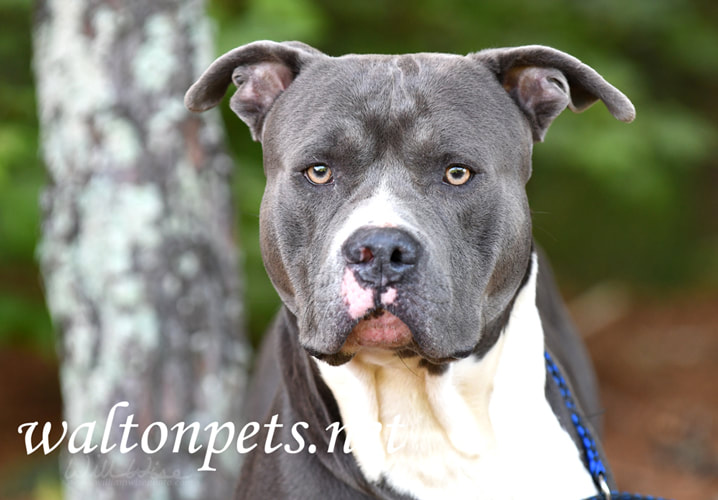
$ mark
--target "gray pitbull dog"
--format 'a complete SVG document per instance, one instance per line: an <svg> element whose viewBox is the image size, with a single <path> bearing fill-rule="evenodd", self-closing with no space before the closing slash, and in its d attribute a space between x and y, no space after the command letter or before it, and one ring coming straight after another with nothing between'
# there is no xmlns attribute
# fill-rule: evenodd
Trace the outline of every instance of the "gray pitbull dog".
<svg viewBox="0 0 718 500"><path fill-rule="evenodd" d="M188 91L184 103L195 112L218 105L231 82L238 88L229 105L262 144L267 182L260 213L261 246L265 267L284 304L261 351L247 403L249 420L263 423L241 472L237 496L244 499L397 499L578 499L596 495L601 485L592 476L571 411L589 431L600 410L591 364L565 313L548 267L533 245L531 216L524 187L531 176L532 143L542 141L550 124L566 107L579 112L601 99L615 118L630 123L636 112L628 99L588 66L560 51L540 46L485 50L465 56L442 54L328 56L302 43L260 41L237 48L217 59ZM573 410L548 372L544 351L559 364L574 397ZM608 470L602 476L610 487L613 481Z"/></svg>

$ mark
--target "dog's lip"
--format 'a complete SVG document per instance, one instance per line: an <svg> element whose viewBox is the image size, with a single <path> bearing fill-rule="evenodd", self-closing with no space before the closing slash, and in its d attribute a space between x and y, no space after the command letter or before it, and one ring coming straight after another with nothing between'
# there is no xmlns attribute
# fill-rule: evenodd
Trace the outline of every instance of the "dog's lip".
<svg viewBox="0 0 718 500"><path fill-rule="evenodd" d="M303 344L304 349L312 356L333 366L339 366L350 361L363 350L379 350L390 351L400 358L409 358L418 357L431 365L441 366L459 360L463 359L472 353L473 349L459 351L436 356L432 355L424 350L417 341L410 318L405 318L401 311L397 311L395 307L375 307L354 323L339 337L345 339L335 349L318 349L312 345Z"/></svg>
<svg viewBox="0 0 718 500"><path fill-rule="evenodd" d="M352 329L345 341L342 351L354 352L364 347L375 347L387 349L396 349L408 346L412 341L413 337L410 329L404 321L385 309L377 309L360 320Z"/></svg>

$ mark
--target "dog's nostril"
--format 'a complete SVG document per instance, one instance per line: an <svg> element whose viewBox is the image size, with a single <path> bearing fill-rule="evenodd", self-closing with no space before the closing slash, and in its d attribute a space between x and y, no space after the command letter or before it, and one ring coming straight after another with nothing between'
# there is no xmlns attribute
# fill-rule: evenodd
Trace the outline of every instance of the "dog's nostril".
<svg viewBox="0 0 718 500"><path fill-rule="evenodd" d="M358 262L361 263L366 263L372 260L374 256L371 250L372 249L370 249L366 247L362 247L360 250L359 258Z"/></svg>
<svg viewBox="0 0 718 500"><path fill-rule="evenodd" d="M390 258L390 262L395 263L403 263L403 252L398 248L392 252Z"/></svg>

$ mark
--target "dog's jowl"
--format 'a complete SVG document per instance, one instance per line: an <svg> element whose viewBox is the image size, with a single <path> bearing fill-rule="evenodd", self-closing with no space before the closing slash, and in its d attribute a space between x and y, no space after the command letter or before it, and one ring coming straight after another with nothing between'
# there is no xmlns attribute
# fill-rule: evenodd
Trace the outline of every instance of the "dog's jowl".
<svg viewBox="0 0 718 500"><path fill-rule="evenodd" d="M218 105L231 83L238 87L229 104L262 145L267 182L260 215L261 244L265 267L284 304L265 341L247 400L248 420L260 422L269 446L259 446L246 456L237 491L238 498L345 499L363 498L442 499L580 499L598 494L600 486L591 472L572 418L578 417L595 438L593 417L601 412L591 365L564 312L548 267L533 242L525 186L531 174L532 144L543 140L550 124L566 107L579 112L600 99L615 118L628 122L635 116L632 103L591 68L563 52L540 46L485 50L465 56L440 54L328 56L299 42L278 43L263 41L239 47L217 59L188 91L185 105L199 112ZM561 367L576 406L569 412L546 367L544 351ZM612 487L610 471L600 476Z"/></svg>

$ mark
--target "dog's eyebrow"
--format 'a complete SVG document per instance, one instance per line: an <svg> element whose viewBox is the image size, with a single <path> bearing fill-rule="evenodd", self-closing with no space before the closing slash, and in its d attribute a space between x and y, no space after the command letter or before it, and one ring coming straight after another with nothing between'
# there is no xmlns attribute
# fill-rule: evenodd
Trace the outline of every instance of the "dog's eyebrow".
<svg viewBox="0 0 718 500"><path fill-rule="evenodd" d="M373 141L367 135L358 124L352 124L350 120L346 120L343 124L338 126L327 133L314 138L310 141L300 145L294 151L298 162L313 161L325 161L333 163L352 164L367 164L376 158L376 148Z"/></svg>

